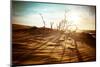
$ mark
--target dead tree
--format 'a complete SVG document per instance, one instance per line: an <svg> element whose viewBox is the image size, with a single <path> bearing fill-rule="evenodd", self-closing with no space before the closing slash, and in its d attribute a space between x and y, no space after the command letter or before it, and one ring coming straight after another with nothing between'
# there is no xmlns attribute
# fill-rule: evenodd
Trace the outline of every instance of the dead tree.
<svg viewBox="0 0 100 67"><path fill-rule="evenodd" d="M56 26L57 31L59 28L57 27L59 27L57 23Z"/></svg>
<svg viewBox="0 0 100 67"><path fill-rule="evenodd" d="M61 30L61 22L59 22L58 29L59 30Z"/></svg>
<svg viewBox="0 0 100 67"><path fill-rule="evenodd" d="M67 11L65 9L64 20L62 21L63 29L64 31L66 28L67 20L66 19L66 15Z"/></svg>
<svg viewBox="0 0 100 67"><path fill-rule="evenodd" d="M50 23L51 29L53 29L53 24L55 23L51 22Z"/></svg>
<svg viewBox="0 0 100 67"><path fill-rule="evenodd" d="M40 15L42 19L44 26L45 29L45 22L42 14L40 12Z"/></svg>
<svg viewBox="0 0 100 67"><path fill-rule="evenodd" d="M65 9L64 17L65 18L61 20L59 24L59 30L65 31L67 24L66 15L66 11Z"/></svg>

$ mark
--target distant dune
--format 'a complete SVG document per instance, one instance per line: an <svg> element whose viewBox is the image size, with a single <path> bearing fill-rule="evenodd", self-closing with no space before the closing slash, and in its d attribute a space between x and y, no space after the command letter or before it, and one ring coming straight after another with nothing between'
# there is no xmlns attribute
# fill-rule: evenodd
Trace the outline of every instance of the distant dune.
<svg viewBox="0 0 100 67"><path fill-rule="evenodd" d="M42 34L44 34L42 35L47 34L51 32L58 32L56 30L49 28L39 27L33 26L29 26L17 24L12 24L13 35L15 33L19 33L17 32L21 33L25 32L23 33L29 33L33 35L34 34L35 35Z"/></svg>
<svg viewBox="0 0 100 67"><path fill-rule="evenodd" d="M22 25L18 24L12 24L13 31L14 30L25 29L27 29L31 27L31 26Z"/></svg>

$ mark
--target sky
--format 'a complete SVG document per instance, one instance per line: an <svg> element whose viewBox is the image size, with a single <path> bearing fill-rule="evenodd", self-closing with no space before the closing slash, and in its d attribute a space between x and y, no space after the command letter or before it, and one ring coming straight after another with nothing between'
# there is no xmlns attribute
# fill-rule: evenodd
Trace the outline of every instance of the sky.
<svg viewBox="0 0 100 67"><path fill-rule="evenodd" d="M58 23L60 22L64 19L65 15L66 15L66 19L69 24L73 24L77 25L78 28L84 30L95 30L95 25L96 21L95 23L96 19L95 17L96 7L94 6L88 6L84 5L86 6L80 5L63 4L51 3L42 3L38 2L26 1L12 1L12 24L19 24L32 26L43 27L43 22L41 17L40 15L41 13L43 17L46 24L46 27L50 28L50 23L52 22L54 23L53 28L56 28L56 25L60 24ZM66 14L65 13L66 10Z"/></svg>

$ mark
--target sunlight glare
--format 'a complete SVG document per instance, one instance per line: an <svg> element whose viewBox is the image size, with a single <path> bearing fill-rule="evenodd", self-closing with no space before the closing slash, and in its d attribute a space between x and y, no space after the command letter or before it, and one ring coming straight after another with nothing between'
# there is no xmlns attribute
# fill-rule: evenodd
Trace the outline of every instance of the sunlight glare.
<svg viewBox="0 0 100 67"><path fill-rule="evenodd" d="M80 24L80 19L81 19L80 15L76 12L71 12L69 15L68 20L69 20L71 24L75 24L76 25Z"/></svg>

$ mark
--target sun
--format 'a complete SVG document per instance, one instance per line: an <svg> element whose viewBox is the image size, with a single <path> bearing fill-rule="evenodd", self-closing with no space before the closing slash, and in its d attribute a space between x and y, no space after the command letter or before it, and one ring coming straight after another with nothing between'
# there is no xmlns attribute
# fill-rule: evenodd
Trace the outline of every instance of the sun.
<svg viewBox="0 0 100 67"><path fill-rule="evenodd" d="M70 12L69 16L68 17L68 21L72 24L79 25L80 23L81 18L78 12Z"/></svg>

